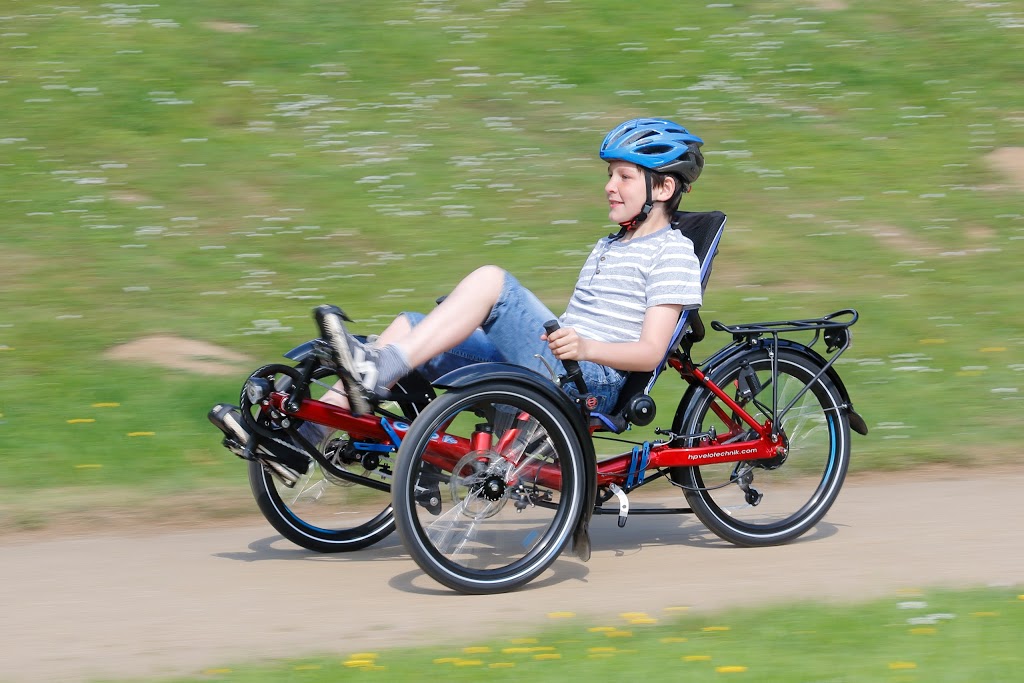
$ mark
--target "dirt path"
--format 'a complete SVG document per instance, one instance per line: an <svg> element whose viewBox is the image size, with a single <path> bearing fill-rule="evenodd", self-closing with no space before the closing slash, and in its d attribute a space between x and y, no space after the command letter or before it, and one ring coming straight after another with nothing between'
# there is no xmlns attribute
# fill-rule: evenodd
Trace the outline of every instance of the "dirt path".
<svg viewBox="0 0 1024 683"><path fill-rule="evenodd" d="M548 623L551 611L572 611L588 623L618 623L621 612L636 611L664 617L664 608L686 606L696 610L803 599L859 601L913 587L1024 584L1024 525L1015 499L1024 486L1024 468L871 477L849 481L826 521L794 545L761 549L739 549L718 542L690 517L632 518L625 529L616 528L614 516L596 517L593 531L594 555L587 565L565 556L543 578L515 594L465 597L446 591L422 575L394 539L362 553L320 556L290 546L265 525L172 532L156 535L125 534L31 541L4 541L0 548L0 681L46 682L195 673L209 667L261 658L332 652L344 655L358 651L465 637L468 645L490 634L531 634Z"/></svg>

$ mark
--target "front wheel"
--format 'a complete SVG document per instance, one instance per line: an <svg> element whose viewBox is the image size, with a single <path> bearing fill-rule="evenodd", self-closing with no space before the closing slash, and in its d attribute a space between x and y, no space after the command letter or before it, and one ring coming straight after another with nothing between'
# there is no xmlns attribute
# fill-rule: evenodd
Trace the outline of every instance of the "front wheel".
<svg viewBox="0 0 1024 683"><path fill-rule="evenodd" d="M777 391L777 404L780 410L797 399L778 425L786 447L784 454L771 459L707 465L672 469L672 479L684 488L685 496L695 515L716 535L739 546L772 546L793 540L812 528L827 512L839 493L850 461L850 429L842 395L826 374L813 381L821 366L808 357L787 349L777 350L778 381L773 387L770 357L766 349L754 349L712 370L709 377L761 424L768 420L773 407L773 391ZM678 433L695 434L715 430L720 444L753 438L747 427L727 405L706 388L694 394L673 429Z"/></svg>
<svg viewBox="0 0 1024 683"><path fill-rule="evenodd" d="M427 406L411 427L400 448L392 496L396 525L407 550L423 571L443 585L463 593L482 594L505 592L521 586L545 572L565 546L583 509L585 494L585 459L570 418L545 394L523 385L497 382L448 392Z"/></svg>
<svg viewBox="0 0 1024 683"><path fill-rule="evenodd" d="M310 459L306 473L290 472L290 477L282 477L273 463L259 459L249 462L249 483L256 502L263 516L286 539L304 548L323 553L355 551L369 546L388 536L394 529L394 517L391 506L390 486L394 467L393 448L364 441L355 441L343 432L336 431L327 435L318 446L327 464ZM333 370L322 368L314 373L309 398L321 399L338 379ZM254 375L266 378L277 387L283 381L297 379L297 373L287 366L274 365L259 369ZM243 397L243 409L249 410L257 422L270 430L277 425L261 406L249 406ZM397 404L382 406L412 419L416 413L414 405ZM343 474L353 476L363 483L344 478Z"/></svg>

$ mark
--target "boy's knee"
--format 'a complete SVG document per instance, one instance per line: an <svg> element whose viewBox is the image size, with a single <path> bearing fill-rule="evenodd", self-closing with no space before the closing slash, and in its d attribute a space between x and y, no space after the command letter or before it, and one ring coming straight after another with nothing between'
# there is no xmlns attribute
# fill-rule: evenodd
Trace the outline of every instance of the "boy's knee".
<svg viewBox="0 0 1024 683"><path fill-rule="evenodd" d="M505 280L505 268L497 265L482 265L471 273L478 278L485 278L489 280L496 280L501 281Z"/></svg>
<svg viewBox="0 0 1024 683"><path fill-rule="evenodd" d="M478 268L471 273L465 280L469 282L476 291L481 292L500 292L504 285L507 273L503 268L493 265L486 265Z"/></svg>

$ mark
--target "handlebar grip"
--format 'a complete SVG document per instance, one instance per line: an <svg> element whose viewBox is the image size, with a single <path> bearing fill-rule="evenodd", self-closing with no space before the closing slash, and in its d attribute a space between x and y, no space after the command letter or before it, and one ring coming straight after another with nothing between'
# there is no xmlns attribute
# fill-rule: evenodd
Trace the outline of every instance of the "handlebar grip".
<svg viewBox="0 0 1024 683"><path fill-rule="evenodd" d="M566 379L571 380L574 384L581 394L587 393L588 389L582 374L578 361L574 360L560 360L566 372ZM553 319L544 323L544 329L548 335L561 328L558 321Z"/></svg>

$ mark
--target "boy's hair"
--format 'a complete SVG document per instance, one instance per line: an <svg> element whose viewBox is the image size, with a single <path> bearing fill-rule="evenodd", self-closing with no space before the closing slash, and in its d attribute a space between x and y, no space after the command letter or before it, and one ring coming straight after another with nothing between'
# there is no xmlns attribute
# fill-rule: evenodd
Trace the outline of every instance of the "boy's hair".
<svg viewBox="0 0 1024 683"><path fill-rule="evenodd" d="M665 210L667 215L671 216L677 211L681 198L682 194L689 191L689 184L682 180L678 175L674 174L663 173L641 167L641 170L651 174L652 187L659 189L665 186L666 182L670 177L674 182L675 188L671 197L665 201Z"/></svg>

